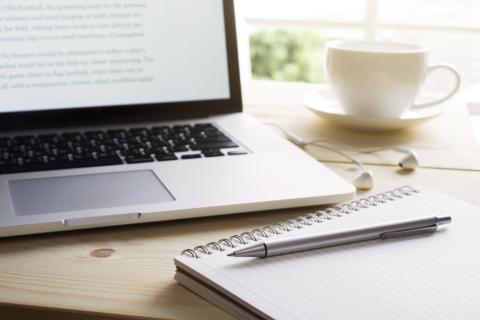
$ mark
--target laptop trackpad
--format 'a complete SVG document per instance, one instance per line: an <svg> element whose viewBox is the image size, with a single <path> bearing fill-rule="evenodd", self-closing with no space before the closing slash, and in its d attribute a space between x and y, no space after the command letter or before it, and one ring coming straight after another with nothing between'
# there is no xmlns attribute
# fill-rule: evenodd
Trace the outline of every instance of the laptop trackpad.
<svg viewBox="0 0 480 320"><path fill-rule="evenodd" d="M41 214L116 207L158 203L171 201L175 200L163 184L151 170L142 170L140 171L132 171L72 176L41 178L9 181L9 188L16 215L24 215Z"/></svg>

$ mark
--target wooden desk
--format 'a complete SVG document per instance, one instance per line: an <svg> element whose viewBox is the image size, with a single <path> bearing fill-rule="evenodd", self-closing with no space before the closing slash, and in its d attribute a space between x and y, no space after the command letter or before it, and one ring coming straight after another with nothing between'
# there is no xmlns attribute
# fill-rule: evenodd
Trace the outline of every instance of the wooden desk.
<svg viewBox="0 0 480 320"><path fill-rule="evenodd" d="M323 92L328 90L325 86L314 84L301 84L279 83L264 81L249 85L245 90L245 103L250 106L249 112L264 123L275 123L289 130L307 141L320 139L326 143L354 156L365 163L395 165L402 154L389 150L369 154L352 152L350 148L361 150L369 150L383 148L401 147L414 149L420 157L422 167L435 168L480 170L480 149L470 124L467 107L461 96L446 105L447 111L442 115L422 125L402 131L392 131L383 133L353 130L343 127L334 125L314 115L301 104L302 97L313 92ZM324 161L347 162L344 158L334 153L317 148L311 148L310 152L314 154L317 159Z"/></svg>
<svg viewBox="0 0 480 320"><path fill-rule="evenodd" d="M228 319L229 316L177 284L173 279L174 270L173 259L181 250L260 226L266 225L311 212L312 207L272 212L264 212L191 220L45 235L40 235L0 240L0 319L82 319L88 315L89 319ZM369 165L368 169L375 173L376 187L368 193L380 192L406 184L427 186L480 206L480 171L468 170L422 169L408 174L388 165ZM328 166L347 179L352 179L356 173L355 167L349 164L327 161Z"/></svg>

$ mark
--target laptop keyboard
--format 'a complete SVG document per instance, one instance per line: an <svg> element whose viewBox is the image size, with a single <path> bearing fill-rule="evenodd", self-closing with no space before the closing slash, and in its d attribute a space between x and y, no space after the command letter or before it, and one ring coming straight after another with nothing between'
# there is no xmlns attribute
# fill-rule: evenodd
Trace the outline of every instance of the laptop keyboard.
<svg viewBox="0 0 480 320"><path fill-rule="evenodd" d="M67 132L63 133L34 135L11 137L0 137L0 174L88 167L145 163L159 161L169 161L240 155L248 153L237 148L240 147L219 129L211 123L201 123L203 124L131 128L127 129L115 129L99 131Z"/></svg>

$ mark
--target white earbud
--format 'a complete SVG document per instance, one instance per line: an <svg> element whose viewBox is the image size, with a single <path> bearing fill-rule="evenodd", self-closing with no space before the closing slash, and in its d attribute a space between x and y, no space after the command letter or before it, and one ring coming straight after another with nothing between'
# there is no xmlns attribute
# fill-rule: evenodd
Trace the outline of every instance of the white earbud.
<svg viewBox="0 0 480 320"><path fill-rule="evenodd" d="M402 169L411 170L413 170L419 167L419 162L418 157L414 151L412 150L405 150L406 154L406 155L398 164Z"/></svg>
<svg viewBox="0 0 480 320"><path fill-rule="evenodd" d="M353 185L355 186L357 190L368 190L372 188L374 184L373 177L373 175L371 171L363 171L359 176L352 181Z"/></svg>
<svg viewBox="0 0 480 320"><path fill-rule="evenodd" d="M399 167L406 170L413 170L419 167L420 165L418 158L418 157L415 151L411 149L399 147L396 147L392 148L382 148L366 151L360 152L369 154L384 151L391 150L405 154L405 155L398 163Z"/></svg>
<svg viewBox="0 0 480 320"><path fill-rule="evenodd" d="M374 184L373 173L367 170L361 162L345 153L327 145L319 143L320 141L315 141L307 142L300 137L284 129L280 126L276 124L268 124L277 128L284 133L287 139L302 149L309 145L316 146L333 152L351 161L358 166L361 171L360 175L355 178L352 183L356 188L358 190L368 190L372 188ZM401 148L393 148L391 149L377 149L364 152L365 153L370 153L387 150L394 150L406 154L405 157L400 160L398 164L402 169L409 170L413 170L419 167L419 161L417 155L413 150Z"/></svg>
<svg viewBox="0 0 480 320"><path fill-rule="evenodd" d="M360 175L355 178L352 183L356 188L358 190L368 190L372 188L374 184L373 176L372 172L367 170L361 162L345 153L328 146L322 144L314 143L309 143L312 145L331 151L349 160L356 165L361 171ZM302 148L309 144L307 143L302 143Z"/></svg>

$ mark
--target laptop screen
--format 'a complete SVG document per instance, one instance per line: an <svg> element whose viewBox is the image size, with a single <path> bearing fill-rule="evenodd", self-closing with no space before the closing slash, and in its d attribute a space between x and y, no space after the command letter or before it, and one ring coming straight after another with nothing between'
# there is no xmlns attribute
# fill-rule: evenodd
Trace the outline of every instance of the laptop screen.
<svg viewBox="0 0 480 320"><path fill-rule="evenodd" d="M2 0L0 4L1 17L0 22L0 112L39 111L44 110L175 102L229 99L230 94L223 0L57 0Z"/></svg>

